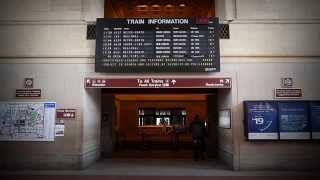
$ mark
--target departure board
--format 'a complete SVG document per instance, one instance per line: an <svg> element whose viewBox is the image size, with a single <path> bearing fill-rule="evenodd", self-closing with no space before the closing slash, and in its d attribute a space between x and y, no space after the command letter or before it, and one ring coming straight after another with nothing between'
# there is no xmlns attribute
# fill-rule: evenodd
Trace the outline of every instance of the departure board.
<svg viewBox="0 0 320 180"><path fill-rule="evenodd" d="M217 18L166 18L162 19L156 18L136 18L132 19L118 18L113 18L109 19L97 19L96 30L96 45L95 72L123 73L134 73L153 72L157 73L166 72L216 72L220 71L219 40L218 33L218 27L219 23Z"/></svg>

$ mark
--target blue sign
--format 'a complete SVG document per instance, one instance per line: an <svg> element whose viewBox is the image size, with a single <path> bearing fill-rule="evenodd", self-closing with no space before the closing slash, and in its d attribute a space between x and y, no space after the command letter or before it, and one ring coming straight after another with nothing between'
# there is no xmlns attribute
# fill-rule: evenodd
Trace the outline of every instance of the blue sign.
<svg viewBox="0 0 320 180"><path fill-rule="evenodd" d="M299 101L301 102L293 101L286 101L284 102L278 102L279 117L279 121L280 139L310 139L310 124L308 118L308 104L305 102Z"/></svg>
<svg viewBox="0 0 320 180"><path fill-rule="evenodd" d="M277 108L276 103L273 101L245 101L244 104L245 104L246 118L247 123L248 127L248 139L278 139L278 135Z"/></svg>
<svg viewBox="0 0 320 180"><path fill-rule="evenodd" d="M55 105L57 104L53 103L46 103L44 104L45 108L55 108Z"/></svg>
<svg viewBox="0 0 320 180"><path fill-rule="evenodd" d="M310 117L312 129L312 138L315 139L320 139L320 101L316 101L318 102L310 102Z"/></svg>

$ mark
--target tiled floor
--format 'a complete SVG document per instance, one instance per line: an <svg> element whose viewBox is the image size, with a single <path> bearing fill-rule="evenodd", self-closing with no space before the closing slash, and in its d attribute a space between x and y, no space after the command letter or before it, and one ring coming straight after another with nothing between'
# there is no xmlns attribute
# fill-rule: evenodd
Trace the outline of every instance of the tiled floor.
<svg viewBox="0 0 320 180"><path fill-rule="evenodd" d="M195 162L191 159L132 159L106 159L100 160L85 170L70 170L48 171L50 170L34 171L3 172L0 174L13 175L37 175L35 176L44 175L65 176L67 175L88 176L125 177L129 176L133 177L140 176L146 177L149 176L158 177L156 176L175 177L207 177L233 177L256 176L262 177L267 176L277 176L284 177L289 176L291 177L302 176L319 175L318 172L306 172L284 171L232 171L226 166L216 161L201 161Z"/></svg>

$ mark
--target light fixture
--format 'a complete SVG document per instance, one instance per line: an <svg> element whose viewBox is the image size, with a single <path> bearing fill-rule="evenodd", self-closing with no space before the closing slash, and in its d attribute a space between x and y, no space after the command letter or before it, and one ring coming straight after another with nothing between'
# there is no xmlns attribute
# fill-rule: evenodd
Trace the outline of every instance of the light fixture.
<svg viewBox="0 0 320 180"><path fill-rule="evenodd" d="M154 11L160 11L161 7L160 5L156 4L155 4L151 6L151 9Z"/></svg>
<svg viewBox="0 0 320 180"><path fill-rule="evenodd" d="M168 4L164 6L167 8L173 8L173 5L172 4Z"/></svg>
<svg viewBox="0 0 320 180"><path fill-rule="evenodd" d="M136 7L136 11L147 11L148 7L148 5L143 4L141 5L137 5Z"/></svg>

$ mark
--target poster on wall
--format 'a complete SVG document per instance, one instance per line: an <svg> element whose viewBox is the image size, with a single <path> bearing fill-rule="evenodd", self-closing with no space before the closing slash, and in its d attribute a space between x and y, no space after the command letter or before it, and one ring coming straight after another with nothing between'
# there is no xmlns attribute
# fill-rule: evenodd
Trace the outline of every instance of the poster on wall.
<svg viewBox="0 0 320 180"><path fill-rule="evenodd" d="M312 139L320 139L320 101L316 101L318 102L310 102L310 117L312 129Z"/></svg>
<svg viewBox="0 0 320 180"><path fill-rule="evenodd" d="M64 134L65 130L65 126L64 123L57 123L55 126L55 137L60 137L64 136L65 132Z"/></svg>
<svg viewBox="0 0 320 180"><path fill-rule="evenodd" d="M301 102L295 101L287 101L285 102L278 102L279 118L279 123L280 139L286 140L303 139L309 139L311 138L310 133L310 124L308 118L308 105L306 102L300 101Z"/></svg>
<svg viewBox="0 0 320 180"><path fill-rule="evenodd" d="M220 128L224 128L229 129L231 128L231 110L229 109L222 109L224 110L219 110L219 123L218 123Z"/></svg>
<svg viewBox="0 0 320 180"><path fill-rule="evenodd" d="M0 141L54 141L54 128L55 124L56 104L55 102L0 102Z"/></svg>
<svg viewBox="0 0 320 180"><path fill-rule="evenodd" d="M244 103L245 107L246 121L247 122L248 138L250 140L277 140L279 137L278 131L277 110L276 103L273 101L245 101Z"/></svg>

